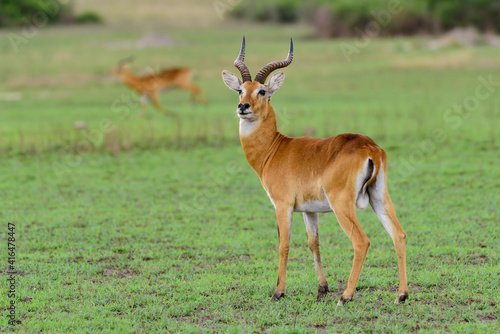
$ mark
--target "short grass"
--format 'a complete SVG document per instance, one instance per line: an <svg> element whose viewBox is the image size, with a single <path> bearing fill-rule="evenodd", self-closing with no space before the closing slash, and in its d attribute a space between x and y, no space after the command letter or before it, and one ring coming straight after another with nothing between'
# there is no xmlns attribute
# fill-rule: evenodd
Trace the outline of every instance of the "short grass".
<svg viewBox="0 0 500 334"><path fill-rule="evenodd" d="M0 32L2 56L0 92L6 97L21 93L21 100L0 100L0 172L2 240L7 241L7 222L16 223L18 280L16 298L18 326L11 328L3 316L0 321L1 332L248 332L497 332L500 315L499 213L500 191L499 146L500 86L493 86L489 96L471 110L449 112L453 106L470 100L483 77L500 83L500 51L492 48L425 50L425 39L373 40L347 63L339 46L353 41L321 41L312 39L308 27L234 26L228 21L206 28L173 29L168 23L155 25L155 33L168 35L176 41L171 47L130 48L152 29L141 25L43 29L15 54L4 31ZM275 304L269 302L277 278L278 246L274 211L254 172L247 165L237 139L236 95L225 87L220 77L221 69L235 70L232 65L243 33L247 38L247 62L253 74L266 62L286 56L288 37L294 37L296 52L283 86L273 99L281 130L287 134L325 136L343 132L359 132L372 136L389 155L389 186L400 220L408 236L408 274L410 298L405 305L393 305L397 289L397 263L391 240L369 208L358 215L371 244L354 301L341 308L335 305L345 286L352 262L352 247L332 214L320 216L323 263L332 292L324 302L316 303L316 276L300 214L296 214L289 262L287 296ZM177 119L165 117L148 108L148 117L140 119L129 90L105 73L116 64L117 59L135 55L137 72L177 65L195 67L197 83L203 88L209 102L208 106L190 106L187 93L174 91L162 96L162 103L180 114ZM0 305L3 315L9 302L6 283L0 285ZM74 130L73 122L85 121L88 130ZM7 270L5 247L1 268Z"/></svg>

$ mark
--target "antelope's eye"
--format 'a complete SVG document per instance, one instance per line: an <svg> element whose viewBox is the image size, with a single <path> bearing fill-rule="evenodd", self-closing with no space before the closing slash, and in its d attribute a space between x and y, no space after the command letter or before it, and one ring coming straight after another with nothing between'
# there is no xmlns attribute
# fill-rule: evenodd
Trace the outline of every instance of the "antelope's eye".
<svg viewBox="0 0 500 334"><path fill-rule="evenodd" d="M236 91L239 92L237 93L241 95L242 94L242 90L240 89Z"/></svg>
<svg viewBox="0 0 500 334"><path fill-rule="evenodd" d="M260 94L258 95L265 96L266 92L265 90L261 90L257 93Z"/></svg>

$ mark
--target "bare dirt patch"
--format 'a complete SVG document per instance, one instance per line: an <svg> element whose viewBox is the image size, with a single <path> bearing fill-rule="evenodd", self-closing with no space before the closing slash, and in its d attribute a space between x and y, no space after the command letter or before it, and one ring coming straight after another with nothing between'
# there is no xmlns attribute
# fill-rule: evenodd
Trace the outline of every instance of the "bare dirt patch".
<svg viewBox="0 0 500 334"><path fill-rule="evenodd" d="M125 268L119 269L121 268L111 267L106 267L104 270L103 275L109 277L126 278L130 278L134 276L138 275L138 273L132 270L127 266L123 267Z"/></svg>
<svg viewBox="0 0 500 334"><path fill-rule="evenodd" d="M492 314L488 314L486 315L478 315L477 317L478 321L494 321L498 319L498 317L496 315Z"/></svg>

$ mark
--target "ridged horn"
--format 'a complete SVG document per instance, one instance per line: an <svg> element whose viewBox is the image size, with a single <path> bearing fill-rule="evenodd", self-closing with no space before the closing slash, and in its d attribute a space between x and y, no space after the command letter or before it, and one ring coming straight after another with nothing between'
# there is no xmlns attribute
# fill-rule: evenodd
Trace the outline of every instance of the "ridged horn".
<svg viewBox="0 0 500 334"><path fill-rule="evenodd" d="M240 52L238 56L234 62L235 67L239 70L242 76L243 82L250 81L252 81L250 73L248 68L245 64L244 62L245 52L245 37L243 36L242 44L241 47Z"/></svg>
<svg viewBox="0 0 500 334"><path fill-rule="evenodd" d="M290 45L288 55L286 59L282 61L274 61L268 64L261 69L256 76L254 81L256 81L262 84L264 84L266 80L270 73L277 69L286 67L287 66L292 62L293 56L293 42L291 38L290 40Z"/></svg>

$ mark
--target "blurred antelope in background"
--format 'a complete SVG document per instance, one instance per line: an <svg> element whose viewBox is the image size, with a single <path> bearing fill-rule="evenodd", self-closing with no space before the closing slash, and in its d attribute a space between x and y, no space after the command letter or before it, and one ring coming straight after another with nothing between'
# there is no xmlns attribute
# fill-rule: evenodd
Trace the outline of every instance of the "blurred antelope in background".
<svg viewBox="0 0 500 334"><path fill-rule="evenodd" d="M277 286L271 300L277 300L284 296L286 284L286 272L292 226L292 212L302 212L306 227L309 247L313 255L318 278L318 300L325 296L329 291L320 257L318 212L334 212L341 227L350 239L354 249L353 265L346 288L337 304L341 305L352 300L370 243L357 218L355 208L366 209L369 203L392 239L396 250L399 269L399 289L395 303L404 302L408 297L406 270L406 235L399 223L387 187L387 154L369 137L358 134L346 133L324 139L307 137L292 138L280 133L277 128L275 112L269 101L284 82L284 72L279 72L271 76L267 84L265 82L270 73L277 69L287 67L293 60L293 44L291 40L288 56L285 61L274 61L263 67L252 82L249 70L244 63L245 49L244 37L240 52L234 63L242 75L242 80L230 72L223 71L222 76L226 85L239 94L239 102L236 112L240 119L239 126L240 141L247 161L258 175L262 184L275 208L278 226L279 248L279 269Z"/></svg>
<svg viewBox="0 0 500 334"><path fill-rule="evenodd" d="M206 101L200 87L191 83L192 72L190 68L174 68L163 70L158 73L154 73L142 76L136 76L130 71L131 57L118 62L116 69L112 70L111 74L122 78L125 84L142 96L141 110L141 116L143 115L149 99L150 99L157 110L168 114L171 112L161 107L158 96L161 91L177 88L191 92L191 103L195 104L195 99L197 96L200 103L205 104Z"/></svg>

